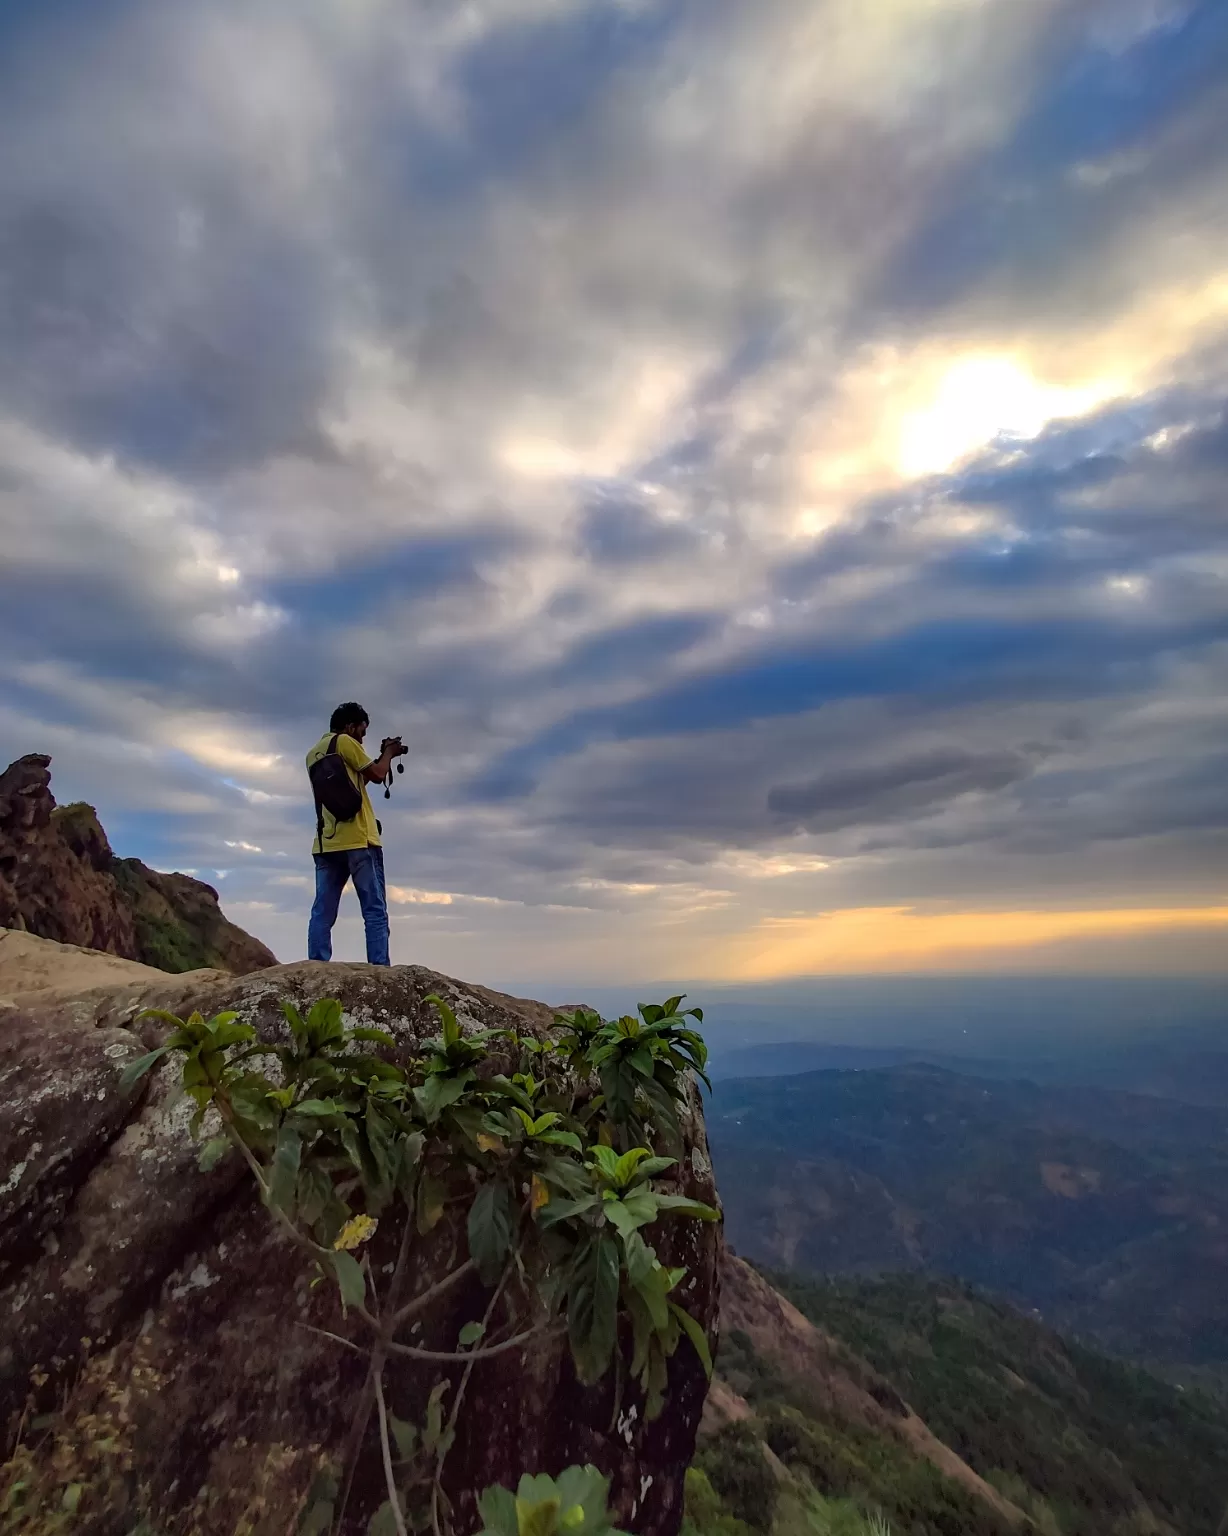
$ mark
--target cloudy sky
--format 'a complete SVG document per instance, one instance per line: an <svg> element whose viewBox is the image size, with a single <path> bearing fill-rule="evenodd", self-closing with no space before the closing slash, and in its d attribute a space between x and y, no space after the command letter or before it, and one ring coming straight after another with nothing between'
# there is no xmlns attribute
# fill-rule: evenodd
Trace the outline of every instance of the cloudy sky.
<svg viewBox="0 0 1228 1536"><path fill-rule="evenodd" d="M96 802L117 850L209 879L232 916L290 960L304 954L313 819L302 760L337 701L355 696L412 750L384 816L395 957L506 985L663 978L740 982L838 970L1208 969L1228 957L1228 15L1224 0L86 0L0 7L0 749L52 752L57 796ZM361 955L356 912L339 929L339 955Z"/></svg>

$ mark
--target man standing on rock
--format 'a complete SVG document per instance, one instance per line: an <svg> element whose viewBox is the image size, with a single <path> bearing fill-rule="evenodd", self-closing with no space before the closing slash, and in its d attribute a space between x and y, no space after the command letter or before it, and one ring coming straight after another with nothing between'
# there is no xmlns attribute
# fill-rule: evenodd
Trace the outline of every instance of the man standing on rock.
<svg viewBox="0 0 1228 1536"><path fill-rule="evenodd" d="M332 931L345 885L352 879L364 921L368 964L389 966L389 924L380 829L367 796L367 783L387 780L394 760L408 751L397 737L383 740L379 758L371 760L361 747L370 722L366 710L357 702L346 702L333 711L328 731L307 754L306 763L316 802L317 833L313 848L317 888L308 926L308 959L328 962L332 956Z"/></svg>

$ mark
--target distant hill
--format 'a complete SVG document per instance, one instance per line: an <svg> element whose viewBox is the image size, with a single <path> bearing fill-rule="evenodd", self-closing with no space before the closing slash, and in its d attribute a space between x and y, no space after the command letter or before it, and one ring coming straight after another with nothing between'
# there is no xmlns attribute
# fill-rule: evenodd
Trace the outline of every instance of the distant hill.
<svg viewBox="0 0 1228 1536"><path fill-rule="evenodd" d="M1224 1368L1228 1356L1228 1111L1105 1090L1065 1088L971 1078L923 1065L882 1071L818 1072L783 1078L718 1082L707 1122L731 1242L738 1251L766 1265L813 1274L870 1276L905 1269L960 1277L1038 1310L1050 1324L1137 1360Z"/></svg>
<svg viewBox="0 0 1228 1536"><path fill-rule="evenodd" d="M713 1051L710 1075L719 1080L792 1075L821 1070L884 1070L903 1065L932 1065L966 1075L1002 1080L1029 1080L1043 1085L1101 1087L1202 1105L1228 1107L1228 983L1222 1026L1177 1024L1152 1038L1116 1041L1091 1051L1075 1045L1064 1054L1014 1059L959 1055L922 1046L864 1047L799 1040L730 1047Z"/></svg>
<svg viewBox="0 0 1228 1536"><path fill-rule="evenodd" d="M138 860L116 858L92 806L80 803L58 807L50 789L49 757L33 753L15 761L0 776L0 928L20 929L43 938L104 952L174 973L210 967L242 974L277 964L276 958L264 944L228 920L221 910L216 889L185 874L156 872Z"/></svg>
<svg viewBox="0 0 1228 1536"><path fill-rule="evenodd" d="M963 1286L902 1275L883 1282L824 1283L771 1275L785 1321L792 1301L816 1327L842 1377L860 1379L898 1424L920 1425L932 1450L924 1457L906 1455L907 1434L868 1428L833 1402L823 1359L806 1348L799 1329L725 1322L714 1397L729 1406L701 1439L693 1485L688 1485L688 1536L739 1536L752 1530L781 1536L958 1536L1024 1529L1045 1536L1220 1536L1228 1503L1228 1409L1207 1396L1181 1390L1062 1338L1040 1324ZM945 1477L932 1447L940 1447L951 1457ZM988 1504L985 1486L1002 1502Z"/></svg>

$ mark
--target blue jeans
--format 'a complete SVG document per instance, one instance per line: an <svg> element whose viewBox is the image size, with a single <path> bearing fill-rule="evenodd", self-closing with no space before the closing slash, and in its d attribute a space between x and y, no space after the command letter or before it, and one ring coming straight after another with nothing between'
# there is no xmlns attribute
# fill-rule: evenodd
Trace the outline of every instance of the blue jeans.
<svg viewBox="0 0 1228 1536"><path fill-rule="evenodd" d="M308 956L309 960L328 961L332 959L332 929L336 920L341 896L348 881L352 879L364 921L368 964L389 966L389 928L382 847L371 847L313 855L316 872L316 892L308 927Z"/></svg>

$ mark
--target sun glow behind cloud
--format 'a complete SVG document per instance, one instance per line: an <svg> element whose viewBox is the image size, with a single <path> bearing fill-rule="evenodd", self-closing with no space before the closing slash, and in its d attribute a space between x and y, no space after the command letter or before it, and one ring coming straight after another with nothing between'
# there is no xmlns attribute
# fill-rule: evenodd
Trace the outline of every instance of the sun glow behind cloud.
<svg viewBox="0 0 1228 1536"><path fill-rule="evenodd" d="M1122 391L1119 385L1098 383L1073 388L1044 384L1012 357L973 355L954 361L944 374L931 404L906 416L901 424L897 463L902 474L911 477L945 472L1000 437L1030 441L1055 419L1081 416Z"/></svg>

